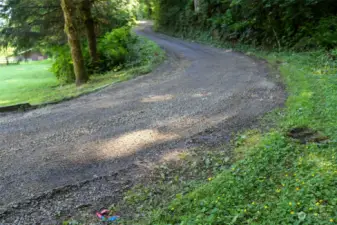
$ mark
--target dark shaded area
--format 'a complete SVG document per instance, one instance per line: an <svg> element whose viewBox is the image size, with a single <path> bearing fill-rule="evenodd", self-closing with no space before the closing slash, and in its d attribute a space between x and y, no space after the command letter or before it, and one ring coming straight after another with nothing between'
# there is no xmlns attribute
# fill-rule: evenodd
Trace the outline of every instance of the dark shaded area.
<svg viewBox="0 0 337 225"><path fill-rule="evenodd" d="M28 103L25 103L21 104L6 106L1 106L0 109L0 113L8 112L19 111L25 111L32 108L32 106Z"/></svg>
<svg viewBox="0 0 337 225"><path fill-rule="evenodd" d="M326 136L321 133L322 132L316 131L308 127L298 127L291 129L287 134L287 136L297 140L301 143L304 144L311 142L319 143L322 142L329 140L329 137Z"/></svg>

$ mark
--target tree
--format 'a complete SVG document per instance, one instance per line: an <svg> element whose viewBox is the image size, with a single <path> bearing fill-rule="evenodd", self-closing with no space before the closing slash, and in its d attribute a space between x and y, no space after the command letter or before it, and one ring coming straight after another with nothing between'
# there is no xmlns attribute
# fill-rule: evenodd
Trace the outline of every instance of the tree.
<svg viewBox="0 0 337 225"><path fill-rule="evenodd" d="M82 0L80 7L81 8L81 12L85 26L86 30L87 39L89 48L89 52L91 57L92 63L94 64L99 60L97 50L97 43L96 36L94 19L93 18L91 8L92 10L92 4L91 0Z"/></svg>
<svg viewBox="0 0 337 225"><path fill-rule="evenodd" d="M194 4L195 12L198 12L199 10L199 0L194 0Z"/></svg>
<svg viewBox="0 0 337 225"><path fill-rule="evenodd" d="M62 31L64 26L64 23L60 1L50 0L8 0L4 1L0 1L0 19L2 23L0 27L0 35L1 39L0 46L6 47L10 45L16 48L17 51L34 47L41 43L47 43L50 45L59 45L66 42L66 37Z"/></svg>
<svg viewBox="0 0 337 225"><path fill-rule="evenodd" d="M81 41L79 37L78 30L76 23L76 5L75 5L73 0L61 0L61 4L64 16L65 24L65 31L68 37L68 42L71 49L71 53L73 62L74 69L76 80L76 85L79 86L87 82L88 80L88 75L85 67L84 60L81 47Z"/></svg>

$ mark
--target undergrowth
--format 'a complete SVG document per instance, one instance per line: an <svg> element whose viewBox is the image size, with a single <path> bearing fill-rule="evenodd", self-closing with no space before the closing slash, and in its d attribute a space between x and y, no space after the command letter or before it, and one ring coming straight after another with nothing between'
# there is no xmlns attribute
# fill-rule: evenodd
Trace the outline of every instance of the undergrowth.
<svg viewBox="0 0 337 225"><path fill-rule="evenodd" d="M98 74L102 74L110 71L119 72L117 71L127 70L131 68L151 66L157 60L162 58L161 56L162 52L155 43L143 37L137 35L132 31L130 27L127 26L112 30L99 39L97 46L98 50L99 60L96 62L92 62L91 57L88 52L86 44L83 46L84 52L84 60L86 69L90 76L94 78ZM49 49L53 56L53 64L50 71L53 72L61 84L67 84L75 82L75 74L73 69L73 65L70 48L67 44L62 46L55 46Z"/></svg>

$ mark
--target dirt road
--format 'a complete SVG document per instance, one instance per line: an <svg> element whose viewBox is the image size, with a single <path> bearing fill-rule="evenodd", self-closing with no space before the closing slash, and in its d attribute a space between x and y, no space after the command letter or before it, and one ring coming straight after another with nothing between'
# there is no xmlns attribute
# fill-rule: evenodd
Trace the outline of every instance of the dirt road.
<svg viewBox="0 0 337 225"><path fill-rule="evenodd" d="M0 224L32 224L36 223L49 224L57 223L66 214L83 209L105 206L117 200L123 190L133 184L144 171L139 165L148 162L158 162L170 152L188 148L191 142L213 144L227 140L230 133L250 124L262 115L283 103L285 96L283 90L269 75L265 64L238 53L187 42L152 32L146 27L137 32L155 41L167 51L168 55L166 62L150 74L126 82L111 86L101 91L70 101L23 113L0 115ZM206 137L199 134L210 128L215 132Z"/></svg>

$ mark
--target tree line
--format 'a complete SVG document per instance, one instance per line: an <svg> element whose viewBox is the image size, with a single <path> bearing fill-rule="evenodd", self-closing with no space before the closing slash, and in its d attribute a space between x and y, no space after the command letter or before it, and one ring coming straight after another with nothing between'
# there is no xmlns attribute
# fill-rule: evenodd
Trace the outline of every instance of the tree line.
<svg viewBox="0 0 337 225"><path fill-rule="evenodd" d="M331 49L335 47L337 43L337 1L333 0L154 0L156 9L155 15L159 29L186 36L208 34L211 38L236 43L238 42L281 49L282 48L290 48L303 50L313 48L322 48Z"/></svg>

